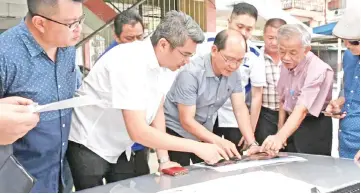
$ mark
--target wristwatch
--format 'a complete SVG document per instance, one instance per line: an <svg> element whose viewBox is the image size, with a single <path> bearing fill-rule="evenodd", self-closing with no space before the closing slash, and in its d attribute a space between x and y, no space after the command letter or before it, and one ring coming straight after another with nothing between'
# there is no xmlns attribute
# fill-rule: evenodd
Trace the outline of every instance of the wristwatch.
<svg viewBox="0 0 361 194"><path fill-rule="evenodd" d="M158 163L161 164L165 163L170 161L169 157L162 157L158 159Z"/></svg>
<svg viewBox="0 0 361 194"><path fill-rule="evenodd" d="M259 143L256 141L254 141L254 142L248 145L247 150L251 148L253 146L259 146Z"/></svg>

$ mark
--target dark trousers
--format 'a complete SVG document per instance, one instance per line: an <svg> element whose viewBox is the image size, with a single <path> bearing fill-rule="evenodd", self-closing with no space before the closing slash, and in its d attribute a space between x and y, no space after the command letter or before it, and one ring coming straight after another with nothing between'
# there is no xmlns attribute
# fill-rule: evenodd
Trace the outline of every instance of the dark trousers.
<svg viewBox="0 0 361 194"><path fill-rule="evenodd" d="M84 146L75 142L69 141L69 144L67 152L67 156L72 174L75 188L77 191L101 185L103 185L103 178L105 178L106 182L109 183L118 181L142 175L149 174L148 157L149 149L147 148L143 150L137 151L132 154L130 161L127 160L125 152L119 157L117 163L113 164L108 162Z"/></svg>
<svg viewBox="0 0 361 194"><path fill-rule="evenodd" d="M304 153L308 154L325 155L330 156L332 147L332 119L321 114L318 118L313 116L306 116L300 126L293 135L288 138L287 143L286 151L289 152Z"/></svg>
<svg viewBox="0 0 361 194"><path fill-rule="evenodd" d="M188 166L190 165L190 161L191 159L193 164L203 162L203 160L196 155L192 153L184 152L172 151L168 151L170 159L170 160L178 163L183 166ZM177 133L172 130L173 129L166 128L166 132L169 134L174 136L184 138L181 136Z"/></svg>
<svg viewBox="0 0 361 194"><path fill-rule="evenodd" d="M240 128L226 127L219 127L218 119L217 117L215 124L214 123L213 133L221 137L223 136L224 138L232 142L237 146L242 137L242 135L239 129Z"/></svg>
<svg viewBox="0 0 361 194"><path fill-rule="evenodd" d="M278 130L278 126L279 112L263 107L262 106L258 122L257 123L255 134L256 141L260 144L262 144L265 139L270 135L272 135L276 134Z"/></svg>

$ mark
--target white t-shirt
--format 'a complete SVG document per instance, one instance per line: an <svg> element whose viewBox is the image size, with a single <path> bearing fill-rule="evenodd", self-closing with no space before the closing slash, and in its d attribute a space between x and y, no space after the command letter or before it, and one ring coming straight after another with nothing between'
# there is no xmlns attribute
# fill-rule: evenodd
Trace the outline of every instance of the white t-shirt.
<svg viewBox="0 0 361 194"><path fill-rule="evenodd" d="M246 101L250 103L251 94L250 92L251 86L262 87L266 85L266 81L265 68L264 61L260 57L260 51L257 47L253 45L251 41L247 41L247 51L248 51L245 55L244 63L240 66L238 70L241 74L242 78L242 83L245 87L244 91L246 96ZM238 128L238 126L233 110L230 99L228 99L222 107L218 111L218 122L220 127L233 127ZM201 44L197 46L197 50L196 55L203 55L208 52L209 53L213 44L213 39L209 39L212 40Z"/></svg>
<svg viewBox="0 0 361 194"><path fill-rule="evenodd" d="M85 146L110 163L116 163L119 156L125 151L130 158L131 147L133 143L128 134L126 128L121 110L144 110L146 113L146 121L149 126L155 117L163 97L169 89L169 84L163 84L173 82L174 78L170 72L159 66L151 41L148 39L142 42L138 41L127 44L121 44L113 48L97 61L96 65L85 79L77 94L81 96L86 95L100 99L106 102L107 106L91 106L75 108L73 112L71 128L69 139L70 140Z"/></svg>

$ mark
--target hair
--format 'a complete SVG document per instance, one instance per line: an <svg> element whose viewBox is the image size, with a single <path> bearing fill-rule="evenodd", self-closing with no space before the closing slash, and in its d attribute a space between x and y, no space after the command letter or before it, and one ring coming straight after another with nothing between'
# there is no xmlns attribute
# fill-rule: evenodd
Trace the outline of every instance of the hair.
<svg viewBox="0 0 361 194"><path fill-rule="evenodd" d="M139 14L139 13L133 10L127 10L123 12L119 14L118 14L114 20L114 30L116 35L119 36L123 31L123 25L128 24L132 26L133 26L138 23L140 23L144 32L144 26L142 18Z"/></svg>
<svg viewBox="0 0 361 194"><path fill-rule="evenodd" d="M216 36L213 44L217 47L218 51L223 50L225 49L227 40L228 40L229 34L229 30L221 30L223 31L219 32ZM242 35L244 42L246 46L247 49L247 45L246 38Z"/></svg>
<svg viewBox="0 0 361 194"><path fill-rule="evenodd" d="M248 15L252 17L257 21L258 17L258 12L256 8L252 5L248 3L242 2L241 3L235 4L234 3L233 8L231 16Z"/></svg>
<svg viewBox="0 0 361 194"><path fill-rule="evenodd" d="M311 34L300 24L287 24L282 26L281 26L278 31L278 41L279 39L287 37L285 38L297 37L301 40L302 44L304 47L312 45L311 44Z"/></svg>
<svg viewBox="0 0 361 194"><path fill-rule="evenodd" d="M264 32L267 27L280 28L282 26L287 24L288 23L284 20L280 18L274 18L267 20L267 21L264 27Z"/></svg>
<svg viewBox="0 0 361 194"><path fill-rule="evenodd" d="M183 46L188 38L192 39L196 43L201 43L205 40L204 34L202 30L199 26L190 16L185 14L185 13L172 10L172 11L167 12L164 18L160 23L150 38L152 42L153 46L155 46L161 38L165 39L171 44L172 48L177 48L175 47Z"/></svg>
<svg viewBox="0 0 361 194"><path fill-rule="evenodd" d="M50 7L56 7L58 4L58 0L27 0L27 4L29 13L36 14L37 14L41 11L40 8L43 7L49 8ZM82 0L68 0L70 1L82 3L84 1Z"/></svg>

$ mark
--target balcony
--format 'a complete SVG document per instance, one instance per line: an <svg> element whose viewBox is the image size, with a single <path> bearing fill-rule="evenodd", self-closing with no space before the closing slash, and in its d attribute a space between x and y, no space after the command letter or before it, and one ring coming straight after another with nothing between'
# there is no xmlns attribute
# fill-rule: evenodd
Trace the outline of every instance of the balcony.
<svg viewBox="0 0 361 194"><path fill-rule="evenodd" d="M323 0L281 0L282 8L285 10L292 9L296 9L309 11L318 12L324 12L325 1Z"/></svg>

